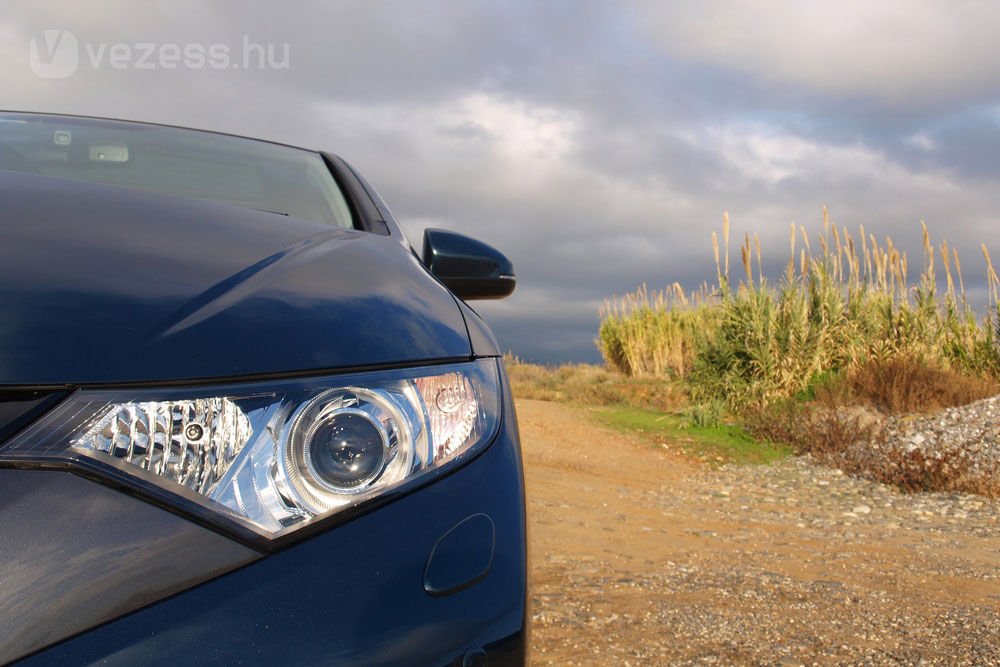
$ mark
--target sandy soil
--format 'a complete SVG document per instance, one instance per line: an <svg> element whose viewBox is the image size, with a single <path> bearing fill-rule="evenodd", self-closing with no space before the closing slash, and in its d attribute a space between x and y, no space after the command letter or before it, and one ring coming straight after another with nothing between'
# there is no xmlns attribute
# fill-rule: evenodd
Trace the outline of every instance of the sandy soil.
<svg viewBox="0 0 1000 667"><path fill-rule="evenodd" d="M527 400L518 402L526 469L533 577L532 661L536 664L1000 664L1000 503L973 496L905 495L796 458L771 466L709 468L672 448L598 426L584 407Z"/></svg>

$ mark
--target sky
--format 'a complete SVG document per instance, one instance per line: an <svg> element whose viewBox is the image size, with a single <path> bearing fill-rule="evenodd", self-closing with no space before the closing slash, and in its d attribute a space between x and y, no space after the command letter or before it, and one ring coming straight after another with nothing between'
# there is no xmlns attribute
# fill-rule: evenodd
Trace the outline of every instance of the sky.
<svg viewBox="0 0 1000 667"><path fill-rule="evenodd" d="M728 210L735 236L760 235L766 273L777 276L786 264L790 222L818 231L824 205L837 225L887 236L918 258L921 220L960 251L967 284L974 294L986 284L980 242L1000 256L1000 39L1000 3L964 0L639 2L553 1L248 2L244 1L61 2L5 0L0 8L0 108L118 117L232 132L336 152L357 167L385 198L416 248L425 227L440 227L468 234L500 248L514 262L519 288L508 300L473 304L492 326L503 348L537 362L600 361L595 342L602 303L645 284L655 290L676 282L689 289L715 276L710 237ZM78 56L70 72L66 48Z"/></svg>

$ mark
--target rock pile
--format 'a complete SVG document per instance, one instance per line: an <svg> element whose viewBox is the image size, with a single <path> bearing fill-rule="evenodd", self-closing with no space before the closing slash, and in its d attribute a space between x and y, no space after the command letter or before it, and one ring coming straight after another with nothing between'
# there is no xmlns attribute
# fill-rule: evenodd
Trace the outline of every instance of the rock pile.
<svg viewBox="0 0 1000 667"><path fill-rule="evenodd" d="M1000 395L967 405L924 416L889 417L882 425L881 436L872 446L879 454L894 462L919 463L935 474L949 474L960 476L975 487L1000 489Z"/></svg>

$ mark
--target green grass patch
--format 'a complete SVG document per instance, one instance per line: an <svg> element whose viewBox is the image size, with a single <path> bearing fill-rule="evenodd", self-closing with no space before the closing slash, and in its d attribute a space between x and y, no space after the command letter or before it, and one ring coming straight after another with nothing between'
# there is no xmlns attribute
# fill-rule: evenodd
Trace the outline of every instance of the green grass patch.
<svg viewBox="0 0 1000 667"><path fill-rule="evenodd" d="M790 456L793 452L789 446L757 440L741 427L728 424L720 424L716 426L694 426L682 415L632 408L600 408L593 412L601 423L621 431L648 435L660 441L668 441L678 444L688 453L711 463L768 464Z"/></svg>

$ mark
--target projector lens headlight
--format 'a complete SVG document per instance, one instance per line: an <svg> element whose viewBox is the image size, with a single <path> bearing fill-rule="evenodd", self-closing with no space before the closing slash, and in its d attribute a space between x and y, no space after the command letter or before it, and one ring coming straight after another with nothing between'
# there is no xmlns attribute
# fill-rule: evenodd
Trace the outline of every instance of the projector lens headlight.
<svg viewBox="0 0 1000 667"><path fill-rule="evenodd" d="M79 391L0 449L0 461L50 466L61 464L113 479L206 520L272 539L400 488L484 447L495 435L500 418L497 360L489 359L462 364L397 371L195 389Z"/></svg>
<svg viewBox="0 0 1000 667"><path fill-rule="evenodd" d="M350 387L323 393L301 406L291 420L291 425L281 447L280 457L286 476L311 511L322 512L344 503L352 496L362 493L375 482L385 483L404 479L413 463L414 449L405 445L413 439L413 426L394 403L390 392Z"/></svg>
<svg viewBox="0 0 1000 667"><path fill-rule="evenodd" d="M289 468L291 473L298 475L303 471L325 489L334 494L363 489L366 485L380 477L394 450L389 444L389 437L384 427L365 412L351 408L328 411L326 416L319 418L303 430L307 432L297 439L301 443L293 452L296 456Z"/></svg>

